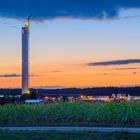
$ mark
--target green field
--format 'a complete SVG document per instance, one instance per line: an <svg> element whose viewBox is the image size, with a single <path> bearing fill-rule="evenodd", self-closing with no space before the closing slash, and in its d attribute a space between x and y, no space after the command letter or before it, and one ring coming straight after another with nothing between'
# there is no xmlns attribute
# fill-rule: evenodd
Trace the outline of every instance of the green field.
<svg viewBox="0 0 140 140"><path fill-rule="evenodd" d="M98 132L86 132L88 131L82 132L68 132L48 131L0 131L0 140L140 140L140 134L138 133L128 133L124 132L120 133L116 133Z"/></svg>
<svg viewBox="0 0 140 140"><path fill-rule="evenodd" d="M94 103L94 104L82 102L74 101L76 102L58 102L45 105L41 104L35 105L8 105L0 106L0 125L53 125L74 125L101 126L140 126L140 103L139 101L131 102L122 102Z"/></svg>

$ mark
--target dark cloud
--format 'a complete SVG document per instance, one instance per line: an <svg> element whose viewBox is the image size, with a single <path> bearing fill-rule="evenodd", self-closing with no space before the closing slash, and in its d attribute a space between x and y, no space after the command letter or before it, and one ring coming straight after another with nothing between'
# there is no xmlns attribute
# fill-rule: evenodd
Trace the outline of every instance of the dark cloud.
<svg viewBox="0 0 140 140"><path fill-rule="evenodd" d="M140 68L136 68L135 67L131 68L115 68L112 70L140 70Z"/></svg>
<svg viewBox="0 0 140 140"><path fill-rule="evenodd" d="M99 74L97 75L104 76L109 76L107 75L112 76L121 76L121 74L113 73L102 73L104 74Z"/></svg>
<svg viewBox="0 0 140 140"><path fill-rule="evenodd" d="M19 74L2 74L1 73L0 78L12 78L21 77L21 75ZM37 75L31 74L30 77L38 76L40 75Z"/></svg>
<svg viewBox="0 0 140 140"><path fill-rule="evenodd" d="M86 64L86 65L91 66L104 66L117 65L123 65L136 63L140 63L140 59L129 59L125 60L115 60L109 61L99 62L95 62Z"/></svg>
<svg viewBox="0 0 140 140"><path fill-rule="evenodd" d="M137 72L133 72L134 75L138 73Z"/></svg>
<svg viewBox="0 0 140 140"><path fill-rule="evenodd" d="M54 70L56 71L52 71L51 73L60 73L62 71Z"/></svg>
<svg viewBox="0 0 140 140"><path fill-rule="evenodd" d="M102 73L104 74L100 74L103 75L108 75L108 73Z"/></svg>
<svg viewBox="0 0 140 140"><path fill-rule="evenodd" d="M2 74L4 75L0 75L0 78L9 78L20 77L20 75L18 74Z"/></svg>
<svg viewBox="0 0 140 140"><path fill-rule="evenodd" d="M31 74L30 77L35 77L40 76L40 75Z"/></svg>
<svg viewBox="0 0 140 140"><path fill-rule="evenodd" d="M120 9L123 9L140 8L140 0L0 0L0 16L4 17L17 18L25 18L27 15L31 14L33 15L33 19L36 20L52 19L60 17L73 18L79 18L83 19L90 18L100 19L107 18L113 18L117 16Z"/></svg>

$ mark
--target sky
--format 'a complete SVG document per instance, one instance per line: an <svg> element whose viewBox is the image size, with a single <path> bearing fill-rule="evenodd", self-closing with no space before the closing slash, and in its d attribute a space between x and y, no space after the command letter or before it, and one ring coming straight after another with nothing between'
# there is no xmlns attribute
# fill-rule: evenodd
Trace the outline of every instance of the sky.
<svg viewBox="0 0 140 140"><path fill-rule="evenodd" d="M12 4L10 0L1 1L0 10L0 88L8 88L21 87L21 29L24 25L24 21L27 15L32 14L32 19L30 25L30 87L51 86L76 87L107 86L129 86L140 85L140 43L139 39L140 35L140 2L136 0L133 2L129 0L115 0L112 4L112 0L74 0L67 0L67 4L65 0L40 0L37 4L30 0L26 1L12 0Z"/></svg>

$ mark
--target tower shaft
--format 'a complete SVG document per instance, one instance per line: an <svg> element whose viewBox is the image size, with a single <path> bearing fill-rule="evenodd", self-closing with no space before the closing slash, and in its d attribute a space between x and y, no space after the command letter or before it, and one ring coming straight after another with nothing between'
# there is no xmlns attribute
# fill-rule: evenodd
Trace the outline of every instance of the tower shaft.
<svg viewBox="0 0 140 140"><path fill-rule="evenodd" d="M22 27L22 94L28 94L30 93L29 88L29 26L28 28L26 24L29 24L27 23L26 22L25 27Z"/></svg>

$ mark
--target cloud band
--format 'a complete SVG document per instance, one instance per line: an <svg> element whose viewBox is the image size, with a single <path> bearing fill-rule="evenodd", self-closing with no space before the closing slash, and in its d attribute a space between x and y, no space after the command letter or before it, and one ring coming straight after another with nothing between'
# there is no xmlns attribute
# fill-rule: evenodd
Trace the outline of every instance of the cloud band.
<svg viewBox="0 0 140 140"><path fill-rule="evenodd" d="M27 15L32 14L34 20L39 20L52 19L61 17L72 18L82 18L80 19L89 18L103 19L106 18L113 18L117 16L120 9L128 9L135 8L139 9L140 7L140 1L138 0L90 0L35 0L4 0L0 2L0 15L1 17L20 18L25 18Z"/></svg>
<svg viewBox="0 0 140 140"><path fill-rule="evenodd" d="M88 63L85 65L92 66L104 66L117 65L124 65L129 64L140 63L140 59L128 59L126 60L114 60L110 61L98 62Z"/></svg>

